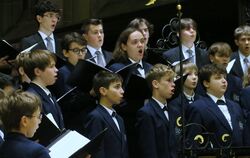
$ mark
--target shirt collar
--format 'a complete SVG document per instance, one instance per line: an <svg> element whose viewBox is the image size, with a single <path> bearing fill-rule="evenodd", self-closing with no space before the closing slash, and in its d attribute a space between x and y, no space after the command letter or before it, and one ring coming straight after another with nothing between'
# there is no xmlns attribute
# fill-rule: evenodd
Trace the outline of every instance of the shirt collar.
<svg viewBox="0 0 250 158"><path fill-rule="evenodd" d="M164 107L165 106L167 106L167 102L166 101L165 105L156 99L157 98L152 97L152 99L156 101L162 110Z"/></svg>
<svg viewBox="0 0 250 158"><path fill-rule="evenodd" d="M102 52L101 48L97 49L89 45L87 45L87 48L90 52L92 56L95 56L95 52L98 51L100 51L102 54Z"/></svg>
<svg viewBox="0 0 250 158"><path fill-rule="evenodd" d="M209 93L207 93L208 97L209 95L210 97L216 104L217 100L223 100L226 104L226 101L224 95L220 98L218 98L213 95Z"/></svg>
<svg viewBox="0 0 250 158"><path fill-rule="evenodd" d="M46 35L46 34L41 31L38 31L44 41L48 36ZM53 33L49 35L49 37L53 40L54 40L54 36Z"/></svg>
<svg viewBox="0 0 250 158"><path fill-rule="evenodd" d="M115 109L110 109L105 106L100 104L103 108L107 110L107 111L112 117L112 113L117 111L113 110Z"/></svg>
<svg viewBox="0 0 250 158"><path fill-rule="evenodd" d="M185 47L187 46L182 45L182 51L186 53L186 51L190 49L191 50L194 52L195 52L195 48L193 43L193 46L191 48Z"/></svg>
<svg viewBox="0 0 250 158"><path fill-rule="evenodd" d="M250 55L248 56L247 57L242 54L240 50L237 52L239 52L239 56L241 61L242 61L246 58L247 58L249 62L250 60Z"/></svg>
<svg viewBox="0 0 250 158"><path fill-rule="evenodd" d="M143 69L143 64L141 59L139 62L135 62L133 59L129 58L128 58L132 63L136 63L140 64Z"/></svg>

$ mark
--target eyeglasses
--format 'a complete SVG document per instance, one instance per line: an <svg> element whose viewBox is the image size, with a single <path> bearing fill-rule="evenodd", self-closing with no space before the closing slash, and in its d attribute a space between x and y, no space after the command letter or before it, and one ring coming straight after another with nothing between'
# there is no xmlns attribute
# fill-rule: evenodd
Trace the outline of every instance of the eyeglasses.
<svg viewBox="0 0 250 158"><path fill-rule="evenodd" d="M87 50L87 48L81 48L83 49L76 48L72 48L74 49L67 49L71 51L73 51L71 52L78 54L76 55L80 55L81 51L83 54L86 54Z"/></svg>
<svg viewBox="0 0 250 158"><path fill-rule="evenodd" d="M35 117L40 120L42 120L43 115L40 113L39 116L29 115L26 116L30 117Z"/></svg>
<svg viewBox="0 0 250 158"><path fill-rule="evenodd" d="M51 19L54 18L56 18L59 22L61 18L61 16L59 14L55 13L50 13L42 15Z"/></svg>

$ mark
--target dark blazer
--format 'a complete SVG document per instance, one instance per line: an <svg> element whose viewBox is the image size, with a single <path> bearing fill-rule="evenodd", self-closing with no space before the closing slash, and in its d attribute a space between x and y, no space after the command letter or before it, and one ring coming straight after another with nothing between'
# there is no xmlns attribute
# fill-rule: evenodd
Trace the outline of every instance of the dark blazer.
<svg viewBox="0 0 250 158"><path fill-rule="evenodd" d="M119 70L128 65L132 63L130 60L125 61L127 62L121 63L115 63L110 66L109 69L113 71L114 72ZM151 69L152 65L144 61L142 61L144 72L145 70L145 74ZM133 73L133 74L140 75L139 71L136 69L135 70Z"/></svg>
<svg viewBox="0 0 250 158"><path fill-rule="evenodd" d="M195 47L195 54L196 60L196 64L198 68L202 68L200 67L209 63L209 59L207 53L203 50L197 47ZM175 47L175 48L170 49L164 52L163 53L163 58L170 62L171 63L173 63L180 60L179 53L180 55L179 51L179 47ZM181 58L183 61L184 57L183 53L181 53L181 54Z"/></svg>
<svg viewBox="0 0 250 158"><path fill-rule="evenodd" d="M240 78L236 76L231 74L227 74L226 81L227 79L228 84L227 89L224 95L225 95L225 97L229 99L238 103L240 102L240 96L242 89L242 82L241 78Z"/></svg>
<svg viewBox="0 0 250 158"><path fill-rule="evenodd" d="M1 158L16 158L14 157L23 158L50 158L49 154L47 153L49 152L46 148L39 144L26 138L23 134L17 133L8 133L5 138L5 140L0 149L0 152Z"/></svg>
<svg viewBox="0 0 250 158"><path fill-rule="evenodd" d="M112 58L112 53L108 51L102 49L102 52L104 56L104 58L106 62L107 65L111 60ZM94 58L91 54L89 50L87 48L87 52L85 58L85 59L89 59L94 62L95 62Z"/></svg>
<svg viewBox="0 0 250 158"><path fill-rule="evenodd" d="M244 131L244 145L249 146L250 146L250 106L249 102L250 94L250 87L245 87L247 88L243 88L241 94L240 100L240 104L242 108L242 109L244 112L244 116L246 120L246 123Z"/></svg>
<svg viewBox="0 0 250 158"><path fill-rule="evenodd" d="M85 132L87 137L91 139L95 137L98 133L102 131L103 129L108 128L107 132L105 133L104 140L100 148L100 151L95 154L92 155L93 158L128 158L127 140L126 139L125 129L124 125L123 120L118 114L117 116L117 120L120 128L120 132L118 129L110 114L109 114L105 108L100 105L98 105L88 116L86 120L85 127Z"/></svg>
<svg viewBox="0 0 250 158"><path fill-rule="evenodd" d="M32 50L40 49L44 49L46 50L47 48L40 34L38 33L40 32L38 32L34 34L24 38L21 41L21 49L23 50L33 45L38 42L38 45L33 48ZM61 56L62 56L62 53L61 42L54 34L55 44L56 49L55 47L56 53Z"/></svg>
<svg viewBox="0 0 250 158"><path fill-rule="evenodd" d="M55 96L54 98L52 94L52 98L54 103L52 103L48 95L37 85L33 83L30 83L30 85L27 91L33 93L37 95L41 98L42 104L42 112L46 114L51 113L60 129L64 129L64 125L62 113L60 108L56 101Z"/></svg>
<svg viewBox="0 0 250 158"><path fill-rule="evenodd" d="M230 72L232 74L236 76L237 76L242 79L242 78L244 74L242 67L241 68L240 57L238 51L237 52L233 52L233 54L231 56L231 60L236 59L234 64Z"/></svg>
<svg viewBox="0 0 250 158"><path fill-rule="evenodd" d="M239 103L240 101L240 96L242 88L242 80L238 77L234 75L230 74L227 74L226 79L228 83L227 89L224 95L225 95L226 98L236 102ZM203 87L199 81L195 91L198 94L204 96L206 96L206 92L204 88Z"/></svg>
<svg viewBox="0 0 250 158"><path fill-rule="evenodd" d="M169 106L171 106L171 108L176 109L176 112L177 110L179 114L182 114L182 108L184 108L185 112L186 112L189 107L190 104L188 99L185 97L184 93L180 93L182 94L179 94L179 96L169 102ZM195 94L194 97L193 103L196 99L197 101L201 96L199 94ZM183 104L181 101L181 96L183 99Z"/></svg>
<svg viewBox="0 0 250 158"><path fill-rule="evenodd" d="M151 98L137 113L136 129L137 135L137 151L139 158L173 158L177 157L176 148L175 131L175 119L172 115L172 112L170 108L168 112L169 116L169 122L163 112L163 111L160 107L156 101Z"/></svg>
<svg viewBox="0 0 250 158"><path fill-rule="evenodd" d="M226 99L226 102L229 113L231 117L232 127L233 125L233 131L230 127L230 126L225 117L221 111L216 103L207 95L206 97L201 97L192 104L190 106L188 113L188 119L189 117L188 123L194 123L199 125L192 125L187 128L188 137L187 135L187 137L191 144L195 144L192 141L196 135L200 134L204 132L209 132L213 134L209 137L213 145L213 147L224 147L230 145L230 144L235 147L244 145L243 144L243 114L241 109L239 105L236 103L230 100ZM225 134L229 134L230 136L229 141L227 142L223 142L221 137ZM204 129L201 128L204 127Z"/></svg>

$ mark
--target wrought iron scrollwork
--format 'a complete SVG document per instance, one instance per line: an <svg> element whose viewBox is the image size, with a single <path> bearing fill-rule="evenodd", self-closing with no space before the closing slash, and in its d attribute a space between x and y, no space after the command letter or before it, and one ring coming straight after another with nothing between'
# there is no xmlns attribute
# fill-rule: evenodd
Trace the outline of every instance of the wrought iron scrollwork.
<svg viewBox="0 0 250 158"><path fill-rule="evenodd" d="M162 49L169 49L175 47L179 44L178 41L178 27L179 19L177 17L173 17L175 18L170 19L169 23L163 26L161 33L162 38L158 39L156 44L157 48ZM204 50L208 49L207 48L207 45L205 41L201 41L200 38L199 32L197 32L197 35L195 43L196 46Z"/></svg>

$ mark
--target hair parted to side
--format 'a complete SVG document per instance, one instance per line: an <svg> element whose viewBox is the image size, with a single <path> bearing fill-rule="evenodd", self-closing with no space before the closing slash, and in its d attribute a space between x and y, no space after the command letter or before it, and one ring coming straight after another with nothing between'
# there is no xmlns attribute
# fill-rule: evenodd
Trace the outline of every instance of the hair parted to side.
<svg viewBox="0 0 250 158"><path fill-rule="evenodd" d="M94 26L101 25L103 26L103 23L101 19L88 19L84 21L83 22L81 29L81 33L84 34L85 34L89 31L90 25L96 25Z"/></svg>
<svg viewBox="0 0 250 158"><path fill-rule="evenodd" d="M168 79L173 79L175 77L175 73L172 69L172 68L166 65L162 64L158 64L154 65L146 75L146 80L151 90L152 90L152 81L155 80L159 81L163 76L167 75L170 78Z"/></svg>
<svg viewBox="0 0 250 158"><path fill-rule="evenodd" d="M41 70L45 70L45 68L51 65L52 61L55 61L56 63L56 56L52 53L47 50L32 50L29 52L25 52L23 58L23 67L24 71L28 77L32 80L36 77L34 72L35 68L39 68Z"/></svg>
<svg viewBox="0 0 250 158"><path fill-rule="evenodd" d="M237 27L234 32L235 41L236 40L237 40L243 35L245 35L250 36L250 26L246 25L242 25L242 26Z"/></svg>
<svg viewBox="0 0 250 158"><path fill-rule="evenodd" d="M222 74L226 76L227 72L225 67L223 65L219 64L211 63L213 64L208 64L202 67L199 71L199 78L201 83L204 83L202 82L206 81L210 82L210 79L212 75L220 74L218 75Z"/></svg>
<svg viewBox="0 0 250 158"><path fill-rule="evenodd" d="M62 44L62 49L64 49L68 51L70 48L69 48L71 43L75 42L76 43L82 46L88 45L87 44L87 42L83 36L76 32L73 32L65 35L63 40L62 41L61 46Z"/></svg>
<svg viewBox="0 0 250 158"><path fill-rule="evenodd" d="M34 94L27 92L25 92L18 90L11 94L4 97L0 99L0 119L1 119L4 126L4 129L7 131L15 130L19 130L20 126L20 121L23 115L24 116L30 116L37 110L42 108L42 104L40 98Z"/></svg>
<svg viewBox="0 0 250 158"><path fill-rule="evenodd" d="M146 23L144 24L148 27L149 35L152 35L154 30L154 25L149 22L149 21L144 18L136 18L132 20L128 25L128 27L133 27L137 29L139 29L139 28L142 23Z"/></svg>
<svg viewBox="0 0 250 158"><path fill-rule="evenodd" d="M123 82L123 80L121 76L119 74L111 72L105 71L101 71L99 72L94 76L93 81L93 88L96 95L100 98L101 94L100 96L100 90L99 92L100 87L103 87L108 89L111 83L118 82Z"/></svg>
<svg viewBox="0 0 250 158"><path fill-rule="evenodd" d="M209 47L208 52L209 55L215 56L215 54L218 54L218 56L226 56L230 57L232 53L232 50L229 44L225 42L217 42L215 43L214 43Z"/></svg>

